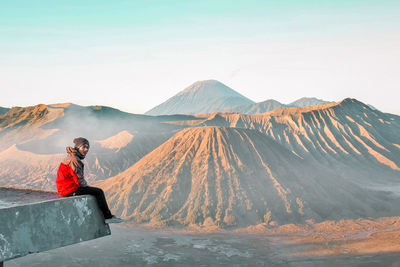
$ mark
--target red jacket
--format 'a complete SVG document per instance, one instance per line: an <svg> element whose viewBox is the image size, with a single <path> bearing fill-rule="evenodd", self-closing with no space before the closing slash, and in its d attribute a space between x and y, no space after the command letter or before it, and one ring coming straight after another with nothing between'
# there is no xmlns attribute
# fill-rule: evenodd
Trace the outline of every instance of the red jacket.
<svg viewBox="0 0 400 267"><path fill-rule="evenodd" d="M57 191L60 195L64 196L76 191L77 190L79 186L78 177L70 166L63 163L60 163L59 169L58 169L56 181Z"/></svg>

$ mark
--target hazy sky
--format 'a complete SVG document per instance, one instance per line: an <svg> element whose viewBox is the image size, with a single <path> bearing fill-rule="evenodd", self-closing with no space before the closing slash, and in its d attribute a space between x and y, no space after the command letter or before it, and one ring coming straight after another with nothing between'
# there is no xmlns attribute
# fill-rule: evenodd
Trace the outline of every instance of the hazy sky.
<svg viewBox="0 0 400 267"><path fill-rule="evenodd" d="M280 1L234 0L169 1L137 0L132 1L74 0L0 0L0 82L1 90L0 105L5 107L70 102L82 105L108 105L128 112L142 113L161 103L198 80L216 79L256 102L272 99L287 103L304 96L311 96L337 102L347 97L353 97L372 105L385 112L400 114L400 1L338 0Z"/></svg>

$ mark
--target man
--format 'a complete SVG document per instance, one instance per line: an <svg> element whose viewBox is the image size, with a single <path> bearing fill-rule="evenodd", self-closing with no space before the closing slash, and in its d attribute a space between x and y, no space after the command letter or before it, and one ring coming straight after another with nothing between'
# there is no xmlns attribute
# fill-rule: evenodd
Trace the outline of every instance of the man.
<svg viewBox="0 0 400 267"><path fill-rule="evenodd" d="M57 174L56 183L58 193L63 196L74 196L87 194L92 195L96 198L99 207L103 214L105 219L105 223L119 223L123 221L122 219L112 215L109 209L102 189L88 186L88 185L84 177L84 164L82 161L86 156L90 148L89 141L81 136L73 140L75 147L68 147L66 148L68 155L60 164Z"/></svg>

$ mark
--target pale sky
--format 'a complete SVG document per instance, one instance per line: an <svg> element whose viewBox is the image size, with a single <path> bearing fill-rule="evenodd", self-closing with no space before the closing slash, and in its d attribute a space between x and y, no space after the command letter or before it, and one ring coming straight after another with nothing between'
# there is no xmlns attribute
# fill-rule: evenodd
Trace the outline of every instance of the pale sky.
<svg viewBox="0 0 400 267"><path fill-rule="evenodd" d="M232 1L188 0L177 1L159 0L112 1L42 0L1 0L0 5L0 85L1 91L0 106L6 107L69 102L81 105L104 105L135 113L143 113L166 100L198 80L216 79L256 102L274 99L286 104L304 96L318 98L330 101L338 101L348 97L356 98L383 111L400 115L400 1L342 0L273 1L263 0Z"/></svg>

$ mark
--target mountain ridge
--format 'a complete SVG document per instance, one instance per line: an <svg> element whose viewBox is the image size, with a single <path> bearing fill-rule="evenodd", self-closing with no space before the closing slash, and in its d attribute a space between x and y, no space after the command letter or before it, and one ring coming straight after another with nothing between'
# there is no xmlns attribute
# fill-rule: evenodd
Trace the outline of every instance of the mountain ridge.
<svg viewBox="0 0 400 267"><path fill-rule="evenodd" d="M325 101L320 99L307 97L303 97L291 103L287 104L283 104L278 101L271 99L253 104L238 106L231 107L221 110L221 112L236 112L245 114L249 115L265 113L278 109L293 107L299 107L314 106L324 104L332 103L333 102Z"/></svg>

